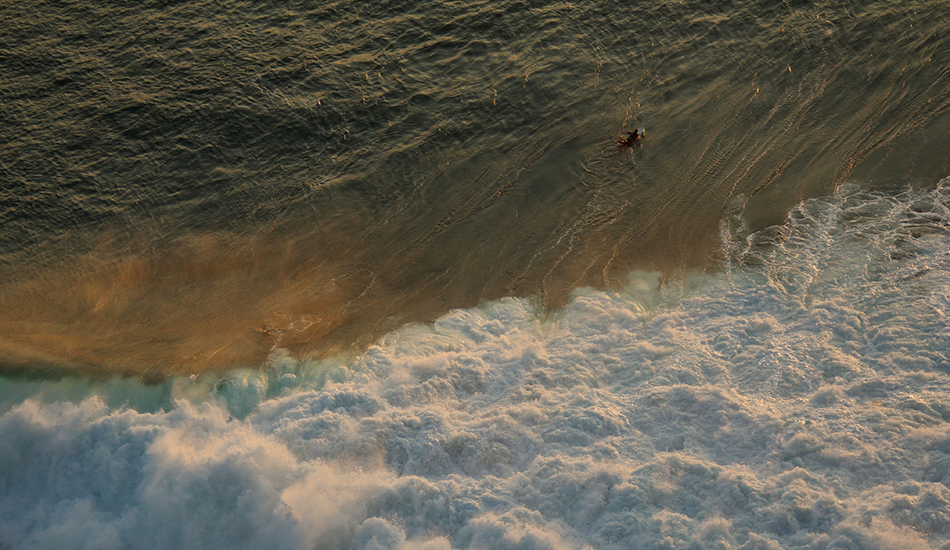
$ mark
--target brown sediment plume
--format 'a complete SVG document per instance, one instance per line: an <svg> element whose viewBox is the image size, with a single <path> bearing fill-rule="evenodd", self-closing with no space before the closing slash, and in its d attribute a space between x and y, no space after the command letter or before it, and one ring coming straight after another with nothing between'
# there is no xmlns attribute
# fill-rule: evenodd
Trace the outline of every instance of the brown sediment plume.
<svg viewBox="0 0 950 550"><path fill-rule="evenodd" d="M372 284L366 276L317 265L295 272L277 264L279 251L235 251L219 246L194 246L194 242L172 254L133 256L97 265L89 258L70 268L44 274L44 278L7 285L0 302L4 314L0 316L0 355L7 371L56 370L101 374L176 374L262 365L271 349L280 347L298 350L303 346L320 348L330 333L346 323L347 304Z"/></svg>
<svg viewBox="0 0 950 550"><path fill-rule="evenodd" d="M639 226L624 222L625 206L606 207L598 193L580 188L553 194L537 185L510 189L500 200L487 191L471 199L467 210L457 208L449 215L420 201L389 220L355 209L347 215L309 227L304 223L251 235L197 230L171 239L160 232L129 228L106 230L84 254L65 256L58 265L7 278L0 290L0 371L30 375L143 375L151 377L262 366L271 352L282 348L297 356L320 356L365 348L383 335L409 322L430 322L451 309L507 296L537 296L547 310L559 307L576 286L608 286L636 263L629 258L648 258L642 268L673 269L685 262L695 266L708 257L710 242L691 241L687 250L670 246L669 226L644 215ZM549 168L534 167L519 177L547 179ZM559 209L550 204L564 202L573 205Z"/></svg>

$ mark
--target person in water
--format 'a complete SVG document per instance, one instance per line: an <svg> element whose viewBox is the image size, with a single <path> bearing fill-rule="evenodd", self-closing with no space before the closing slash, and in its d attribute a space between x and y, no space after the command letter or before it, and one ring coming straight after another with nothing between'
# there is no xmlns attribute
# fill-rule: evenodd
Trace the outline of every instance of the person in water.
<svg viewBox="0 0 950 550"><path fill-rule="evenodd" d="M622 136L618 139L618 144L623 148L629 148L634 146L634 144L638 144L645 138L645 129L639 128L632 131L628 131L626 137Z"/></svg>

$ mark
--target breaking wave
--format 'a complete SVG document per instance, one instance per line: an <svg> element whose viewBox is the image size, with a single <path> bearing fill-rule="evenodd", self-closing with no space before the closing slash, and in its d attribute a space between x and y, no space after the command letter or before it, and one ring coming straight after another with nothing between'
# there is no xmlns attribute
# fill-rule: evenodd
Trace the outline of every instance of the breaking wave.
<svg viewBox="0 0 950 550"><path fill-rule="evenodd" d="M849 184L832 197L805 201L782 224L747 236L723 224L725 270L668 280L656 273L632 272L624 291L577 290L563 310L546 316L533 300L509 298L451 312L432 324L406 325L359 355L308 362L275 353L266 370L177 378L150 387L132 379L35 381L5 379L0 427L0 546L15 548L345 548L350 549L541 548L947 548L950 527L950 180L932 190L874 194Z"/></svg>

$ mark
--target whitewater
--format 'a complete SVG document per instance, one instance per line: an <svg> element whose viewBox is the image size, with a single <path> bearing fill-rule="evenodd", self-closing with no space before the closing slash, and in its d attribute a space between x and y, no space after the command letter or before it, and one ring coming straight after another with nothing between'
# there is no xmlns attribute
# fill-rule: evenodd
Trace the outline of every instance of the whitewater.
<svg viewBox="0 0 950 550"><path fill-rule="evenodd" d="M724 270L672 279L650 272L632 271L623 291L578 289L563 310L547 316L532 299L509 298L450 312L433 323L405 326L354 357L309 362L274 353L266 369L174 378L150 387L134 380L33 382L4 380L0 442L0 540L9 548L351 548L355 549L560 548L948 548L950 528L950 179L933 190L880 193L845 184L834 197L804 201L781 225L743 236L740 219L722 223Z"/></svg>

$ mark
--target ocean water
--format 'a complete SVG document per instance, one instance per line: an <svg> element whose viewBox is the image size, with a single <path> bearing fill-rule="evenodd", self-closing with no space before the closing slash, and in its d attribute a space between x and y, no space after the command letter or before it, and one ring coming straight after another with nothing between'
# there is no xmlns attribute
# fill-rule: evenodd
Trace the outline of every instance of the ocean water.
<svg viewBox="0 0 950 550"><path fill-rule="evenodd" d="M0 472L0 548L609 549L950 548L950 40L947 2L752 1L619 3L461 2L8 2L0 5ZM620 152L616 136L642 125L648 132L642 146Z"/></svg>

